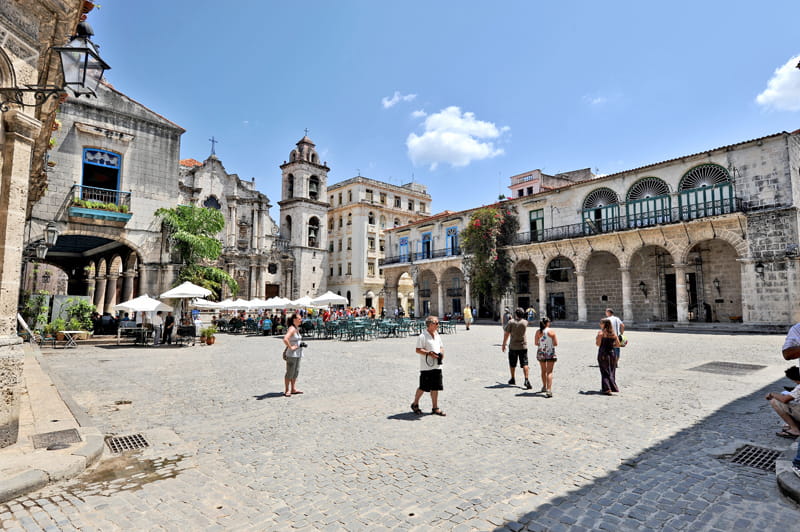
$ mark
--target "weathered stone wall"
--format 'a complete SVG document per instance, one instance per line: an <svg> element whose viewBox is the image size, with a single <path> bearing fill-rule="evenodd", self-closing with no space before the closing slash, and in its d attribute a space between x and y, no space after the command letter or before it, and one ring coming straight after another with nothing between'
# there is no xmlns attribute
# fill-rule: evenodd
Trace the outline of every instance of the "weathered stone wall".
<svg viewBox="0 0 800 532"><path fill-rule="evenodd" d="M587 263L585 278L585 292L588 322L597 322L605 316L605 308L613 308L616 314L622 315L622 301L621 278L619 261L611 253L601 252L593 255ZM606 300L602 299L605 295Z"/></svg>
<svg viewBox="0 0 800 532"><path fill-rule="evenodd" d="M16 443L19 417L19 396L22 386L22 375L23 351L20 345L10 346L0 346L0 448Z"/></svg>

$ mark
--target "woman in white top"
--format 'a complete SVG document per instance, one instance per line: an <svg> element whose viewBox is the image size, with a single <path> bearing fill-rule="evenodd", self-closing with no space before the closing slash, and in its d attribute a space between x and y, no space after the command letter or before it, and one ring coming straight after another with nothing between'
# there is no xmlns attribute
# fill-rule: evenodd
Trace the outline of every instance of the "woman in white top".
<svg viewBox="0 0 800 532"><path fill-rule="evenodd" d="M552 388L554 364L557 360L555 348L558 344L556 333L550 327L550 319L546 316L541 318L539 330L536 331L535 337L535 341L537 345L537 353L536 357L540 364L541 372L541 377L543 385L541 392L548 398L552 398Z"/></svg>
<svg viewBox="0 0 800 532"><path fill-rule="evenodd" d="M296 387L296 381L299 374L300 360L303 355L303 347L302 336L299 329L302 321L302 316L298 313L294 313L289 317L288 324L288 330L283 338L283 342L287 348L284 351L283 357L286 362L285 387L284 397L290 397L294 394L303 394Z"/></svg>

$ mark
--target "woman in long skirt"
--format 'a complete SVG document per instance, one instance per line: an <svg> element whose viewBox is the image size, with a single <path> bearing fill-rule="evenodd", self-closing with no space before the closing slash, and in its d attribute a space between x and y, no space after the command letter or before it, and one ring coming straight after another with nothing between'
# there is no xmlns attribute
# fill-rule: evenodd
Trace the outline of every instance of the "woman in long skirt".
<svg viewBox="0 0 800 532"><path fill-rule="evenodd" d="M601 377L601 389L603 394L612 396L612 392L619 392L615 379L615 375L617 360L614 352L614 348L619 346L619 340L613 329L611 320L604 318L600 323L601 328L596 337L596 344L598 347L598 361Z"/></svg>

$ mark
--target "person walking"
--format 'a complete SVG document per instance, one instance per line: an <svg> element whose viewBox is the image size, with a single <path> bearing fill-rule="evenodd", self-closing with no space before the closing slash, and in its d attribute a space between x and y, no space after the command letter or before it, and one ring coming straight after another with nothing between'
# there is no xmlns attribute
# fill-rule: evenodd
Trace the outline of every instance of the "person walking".
<svg viewBox="0 0 800 532"><path fill-rule="evenodd" d="M157 311L155 317L153 321L154 332L153 337L153 345L156 346L162 344L163 324L164 322L162 317L163 311Z"/></svg>
<svg viewBox="0 0 800 532"><path fill-rule="evenodd" d="M508 307L507 306L504 310L502 317L502 327L504 328L511 318L511 313Z"/></svg>
<svg viewBox="0 0 800 532"><path fill-rule="evenodd" d="M621 319L616 316L612 308L606 308L605 311L606 316L611 322L612 328L617 337L621 338L625 330L625 326ZM618 366L620 354L621 354L620 346L614 348L614 353L617 359L617 366Z"/></svg>
<svg viewBox="0 0 800 532"><path fill-rule="evenodd" d="M535 341L537 345L537 359L540 365L542 385L541 391L548 398L553 397L552 391L553 373L555 363L557 359L555 348L558 344L557 336L550 326L551 322L548 317L544 316L540 319L539 329L535 333Z"/></svg>
<svg viewBox="0 0 800 532"><path fill-rule="evenodd" d="M172 341L172 334L175 322L175 318L172 312L168 312L168 313L164 321L163 339L163 343L171 345Z"/></svg>
<svg viewBox="0 0 800 532"><path fill-rule="evenodd" d="M288 329L283 338L283 342L286 347L282 356L286 362L285 385L284 397L289 397L296 394L304 393L296 388L296 382L299 375L300 361L303 356L303 351L305 344L302 340L300 329L302 318L298 312L294 312L289 318L288 323Z"/></svg>
<svg viewBox="0 0 800 532"><path fill-rule="evenodd" d="M601 377L601 390L604 395L612 395L612 392L619 392L615 379L615 374L617 361L617 357L614 353L614 348L619 346L619 339L613 329L612 322L607 318L603 318L600 322L600 329L596 336L596 346L598 346L598 352L597 356Z"/></svg>
<svg viewBox="0 0 800 532"><path fill-rule="evenodd" d="M442 366L444 357L444 350L440 335L437 330L439 322L438 318L434 316L428 316L425 321L426 328L418 337L415 350L420 358L420 368L419 385L410 409L416 414L421 416L422 412L419 406L419 401L425 392L430 392L432 405L432 415L447 416L438 406L438 392L443 390Z"/></svg>
<svg viewBox="0 0 800 532"><path fill-rule="evenodd" d="M466 330L470 330L470 326L473 320L473 316L472 311L470 305L466 305L463 312L463 318L466 326Z"/></svg>
<svg viewBox="0 0 800 532"><path fill-rule="evenodd" d="M515 371L517 363L522 367L525 380L524 385L526 389L531 389L532 386L529 380L529 371L526 336L528 321L525 319L526 315L525 310L521 308L517 308L514 313L514 317L505 325L501 351L505 352L508 344L508 358L511 378L508 382L509 385L515 385Z"/></svg>

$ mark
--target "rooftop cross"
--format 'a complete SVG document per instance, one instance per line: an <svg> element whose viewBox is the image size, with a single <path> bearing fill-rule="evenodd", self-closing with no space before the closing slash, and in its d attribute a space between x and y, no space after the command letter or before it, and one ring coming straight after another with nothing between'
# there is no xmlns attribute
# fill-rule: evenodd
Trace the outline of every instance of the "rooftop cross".
<svg viewBox="0 0 800 532"><path fill-rule="evenodd" d="M212 148L211 153L213 155L215 155L215 144L219 142L218 139L217 141L213 135L209 140L212 144Z"/></svg>

